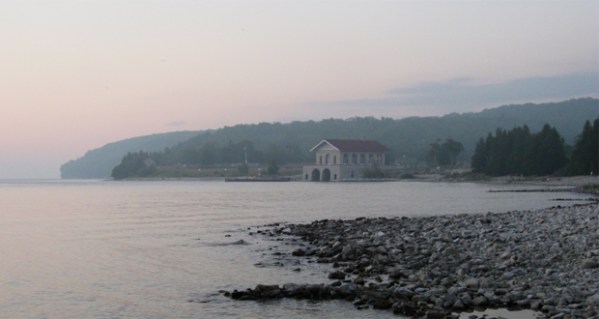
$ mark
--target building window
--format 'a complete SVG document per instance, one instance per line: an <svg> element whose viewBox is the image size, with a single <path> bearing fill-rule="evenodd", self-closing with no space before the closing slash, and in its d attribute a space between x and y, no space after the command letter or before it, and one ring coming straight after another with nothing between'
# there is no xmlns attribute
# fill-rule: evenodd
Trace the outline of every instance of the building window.
<svg viewBox="0 0 599 319"><path fill-rule="evenodd" d="M333 157L333 164L336 165L337 163L337 158L335 154Z"/></svg>
<svg viewBox="0 0 599 319"><path fill-rule="evenodd" d="M374 157L371 153L369 156L369 164L372 164L374 160Z"/></svg>
<svg viewBox="0 0 599 319"><path fill-rule="evenodd" d="M325 157L325 165L328 165L329 163L329 154L326 154Z"/></svg>
<svg viewBox="0 0 599 319"><path fill-rule="evenodd" d="M320 156L319 157L319 165L322 165L323 161L322 155Z"/></svg>
<svg viewBox="0 0 599 319"><path fill-rule="evenodd" d="M363 164L365 163L365 156L364 154L360 154L360 163Z"/></svg>
<svg viewBox="0 0 599 319"><path fill-rule="evenodd" d="M347 153L345 154L343 154L343 162L344 164L348 164L349 162L349 157Z"/></svg>
<svg viewBox="0 0 599 319"><path fill-rule="evenodd" d="M356 154L352 154L352 164L356 164L357 162L357 156Z"/></svg>

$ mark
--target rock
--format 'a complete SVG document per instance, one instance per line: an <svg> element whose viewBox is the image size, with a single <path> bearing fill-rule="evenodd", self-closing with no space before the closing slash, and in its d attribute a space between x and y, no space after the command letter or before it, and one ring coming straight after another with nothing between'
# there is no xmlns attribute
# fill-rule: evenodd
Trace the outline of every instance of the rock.
<svg viewBox="0 0 599 319"><path fill-rule="evenodd" d="M595 260L589 259L583 261L581 267L584 269L590 269L599 268L599 262Z"/></svg>
<svg viewBox="0 0 599 319"><path fill-rule="evenodd" d="M426 318L429 319L445 319L450 313L446 311L438 310L434 310L434 309L426 312Z"/></svg>
<svg viewBox="0 0 599 319"><path fill-rule="evenodd" d="M358 285L365 285L366 282L364 278L362 277L358 277L354 279L353 282L354 283Z"/></svg>
<svg viewBox="0 0 599 319"><path fill-rule="evenodd" d="M342 259L344 260L348 260L354 258L357 254L356 250L356 246L350 243L350 244L345 245L342 249L341 254Z"/></svg>
<svg viewBox="0 0 599 319"><path fill-rule="evenodd" d="M406 274L406 272L402 270L394 270L389 276L393 279L395 279L408 278L408 274Z"/></svg>
<svg viewBox="0 0 599 319"><path fill-rule="evenodd" d="M305 256L306 254L305 250L304 250L300 248L297 249L293 251L292 250L292 255L295 256Z"/></svg>
<svg viewBox="0 0 599 319"><path fill-rule="evenodd" d="M463 285L468 288L473 289L478 289L480 285L480 283L478 279L476 278L469 278L464 281Z"/></svg>
<svg viewBox="0 0 599 319"><path fill-rule="evenodd" d="M280 297L281 291L280 287L277 285L262 285L260 284L255 287L254 292L258 297L263 298L269 299L273 298Z"/></svg>
<svg viewBox="0 0 599 319"><path fill-rule="evenodd" d="M415 293L411 290L405 287L398 287L394 290L394 294L397 298L402 299L409 300L414 294Z"/></svg>
<svg viewBox="0 0 599 319"><path fill-rule="evenodd" d="M598 309L599 309L599 293L597 293L593 295L588 297L586 300L587 304Z"/></svg>
<svg viewBox="0 0 599 319"><path fill-rule="evenodd" d="M476 296L472 301L473 306L477 307L478 308L482 308L486 307L488 301L486 297L482 296Z"/></svg>
<svg viewBox="0 0 599 319"><path fill-rule="evenodd" d="M458 299L452 306L452 309L456 311L460 311L465 309L465 306L462 300Z"/></svg>
<svg viewBox="0 0 599 319"><path fill-rule="evenodd" d="M506 272L502 275L501 279L504 280L508 281L513 279L514 277L514 273L510 272Z"/></svg>
<svg viewBox="0 0 599 319"><path fill-rule="evenodd" d="M330 273L329 273L328 277L329 279L340 280L344 280L346 275L344 272L340 271L335 271Z"/></svg>
<svg viewBox="0 0 599 319"><path fill-rule="evenodd" d="M351 283L347 283L339 287L338 291L341 295L343 297L353 297L357 295L360 290L356 284Z"/></svg>
<svg viewBox="0 0 599 319"><path fill-rule="evenodd" d="M407 302L403 301L401 302L397 302L392 305L393 313L396 314L405 316L414 317L421 315L421 314L414 304Z"/></svg>
<svg viewBox="0 0 599 319"><path fill-rule="evenodd" d="M379 299L374 301L373 306L374 309L387 309L391 308L392 304L392 302L388 299Z"/></svg>
<svg viewBox="0 0 599 319"><path fill-rule="evenodd" d="M546 304L542 306L540 310L545 313L550 313L554 311L555 311L555 307L551 305Z"/></svg>
<svg viewBox="0 0 599 319"><path fill-rule="evenodd" d="M451 308L455 304L458 299L454 294L446 294L444 298L443 304L443 308Z"/></svg>
<svg viewBox="0 0 599 319"><path fill-rule="evenodd" d="M333 281L328 285L304 285L279 287L268 285L251 290L230 292L223 295L234 299L247 300L286 297L321 300L334 298L356 301L359 309L373 308L392 309L394 313L409 317L432 318L451 316L449 311L469 311L480 308L509 308L542 310L547 318L599 318L599 278L597 271L599 267L599 227L596 214L591 214L596 205L581 204L573 207L476 215L439 216L411 218L360 218L353 220L324 220L302 225L285 225L273 230L259 230L262 236L281 236L275 241L286 241L295 246L302 241L305 246L291 251L293 256L314 256L306 259L291 259L288 253L277 254L275 262L262 262L266 266L289 264L300 267L299 263L320 263L331 264L329 276ZM266 258L274 258L270 253Z"/></svg>

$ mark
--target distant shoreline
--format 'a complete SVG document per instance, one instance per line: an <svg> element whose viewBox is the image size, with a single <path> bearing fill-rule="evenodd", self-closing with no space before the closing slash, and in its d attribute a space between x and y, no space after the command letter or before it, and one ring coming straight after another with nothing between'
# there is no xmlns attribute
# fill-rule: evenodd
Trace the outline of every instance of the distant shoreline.
<svg viewBox="0 0 599 319"><path fill-rule="evenodd" d="M439 174L417 174L412 178L382 179L378 180L374 179L370 180L355 180L355 182L394 182L435 182L458 183L471 183L494 184L500 185L505 184L528 185L552 187L578 187L590 184L599 184L599 176L577 176L555 177L543 176L545 177L517 177L511 176L495 177L491 177L487 180L470 180L466 179L456 180L447 179L445 175ZM122 180L104 179L107 181L224 181L226 177L148 177L146 178L127 178ZM285 176L291 178L291 181L304 182L300 176ZM349 180L341 182L354 182ZM306 182L309 183L320 183L318 182ZM328 182L331 183L339 183L337 182Z"/></svg>

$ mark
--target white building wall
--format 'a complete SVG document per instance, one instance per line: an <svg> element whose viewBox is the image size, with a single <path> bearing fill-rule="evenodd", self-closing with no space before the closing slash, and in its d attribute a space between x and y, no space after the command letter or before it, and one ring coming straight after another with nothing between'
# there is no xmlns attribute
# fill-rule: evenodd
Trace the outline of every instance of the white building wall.
<svg viewBox="0 0 599 319"><path fill-rule="evenodd" d="M309 181L313 181L313 172L317 171L317 176L319 181L323 181L326 172L330 173L330 181L344 181L363 178L363 171L374 166L384 167L385 159L384 153L350 152L341 152L330 145L323 143L315 152L315 160L314 165L308 165L303 168L302 180ZM347 163L343 161L346 154L347 156ZM365 161L361 162L361 157L362 155Z"/></svg>

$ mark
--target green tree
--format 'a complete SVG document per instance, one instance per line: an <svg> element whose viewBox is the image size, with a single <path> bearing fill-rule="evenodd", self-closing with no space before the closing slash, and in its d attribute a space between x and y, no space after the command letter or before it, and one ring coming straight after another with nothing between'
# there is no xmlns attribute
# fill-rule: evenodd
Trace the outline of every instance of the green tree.
<svg viewBox="0 0 599 319"><path fill-rule="evenodd" d="M526 175L546 175L555 173L564 167L567 162L565 154L563 138L559 134L556 129L546 124L540 132L534 136L532 144L528 149L532 152L528 154L530 164L529 171L525 172Z"/></svg>
<svg viewBox="0 0 599 319"><path fill-rule="evenodd" d="M464 149L462 143L453 140L449 138L441 145L442 151L444 155L444 162L440 163L443 165L448 165L452 166L456 165L457 161L457 157Z"/></svg>
<svg viewBox="0 0 599 319"><path fill-rule="evenodd" d="M543 175L554 174L563 168L567 161L565 154L564 141L556 129L548 125L544 125L542 130L536 134L530 134L528 127L516 127L510 131L496 130L495 136L489 134L485 141L481 138L477 144L471 160L471 164L473 171L493 176L498 176L511 174L534 175Z"/></svg>
<svg viewBox="0 0 599 319"><path fill-rule="evenodd" d="M506 172L510 172L513 174L521 175L525 173L525 165L522 164L526 162L525 156L530 146L531 141L531 137L530 132L528 126L524 125L523 127L517 127L512 130L509 135L509 140L510 150L506 160L505 168Z"/></svg>
<svg viewBox="0 0 599 319"><path fill-rule="evenodd" d="M598 156L599 150L599 117L593 121L593 126L588 120L584 125L583 129L574 146L568 168L568 174L573 175L599 174L599 160Z"/></svg>
<svg viewBox="0 0 599 319"><path fill-rule="evenodd" d="M429 158L430 162L434 165L449 166L454 166L456 163L458 154L464 150L463 145L459 142L455 141L451 138L447 138L441 145L438 140L434 143L430 144L429 154Z"/></svg>
<svg viewBox="0 0 599 319"><path fill-rule="evenodd" d="M151 176L155 171L155 164L148 153L140 151L136 153L129 153L125 155L120 164L113 168L111 176L115 179L118 180L124 179L130 177L144 177Z"/></svg>
<svg viewBox="0 0 599 319"><path fill-rule="evenodd" d="M217 155L219 150L217 144L212 142L208 142L203 145L202 146L199 151L199 161L202 165L207 166L214 165L217 161Z"/></svg>
<svg viewBox="0 0 599 319"><path fill-rule="evenodd" d="M477 143L475 147L475 150L473 155L471 159L471 167L473 171L478 172L483 172L486 166L486 161L485 140L481 137Z"/></svg>
<svg viewBox="0 0 599 319"><path fill-rule="evenodd" d="M243 176L247 176L249 173L249 168L247 164L245 163L244 163L239 166L238 165L238 169L239 175Z"/></svg>
<svg viewBox="0 0 599 319"><path fill-rule="evenodd" d="M440 155L441 151L441 146L439 143L439 139L435 142L430 144L429 146L430 146L428 154L429 158L429 163L435 166L440 165L439 160Z"/></svg>
<svg viewBox="0 0 599 319"><path fill-rule="evenodd" d="M267 169L267 174L270 175L278 175L279 173L279 167L275 161L271 161Z"/></svg>

